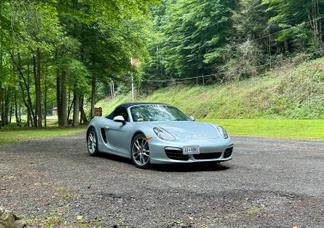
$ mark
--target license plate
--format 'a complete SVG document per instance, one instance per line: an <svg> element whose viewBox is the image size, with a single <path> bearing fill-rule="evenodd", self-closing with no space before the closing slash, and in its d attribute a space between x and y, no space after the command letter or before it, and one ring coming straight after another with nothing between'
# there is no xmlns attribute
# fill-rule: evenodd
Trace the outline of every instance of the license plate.
<svg viewBox="0 0 324 228"><path fill-rule="evenodd" d="M183 154L185 155L200 154L199 146L184 146L183 149Z"/></svg>

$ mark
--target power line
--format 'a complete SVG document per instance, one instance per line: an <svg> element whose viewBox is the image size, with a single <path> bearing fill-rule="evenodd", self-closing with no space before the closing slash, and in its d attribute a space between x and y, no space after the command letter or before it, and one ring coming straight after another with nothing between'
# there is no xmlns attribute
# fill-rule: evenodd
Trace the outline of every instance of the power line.
<svg viewBox="0 0 324 228"><path fill-rule="evenodd" d="M141 82L168 82L179 81L183 81L195 79L204 78L215 76L217 76L217 74L210 74L208 75L204 75L192 77L184 78L178 78L180 79L174 78L167 79L155 80L144 80Z"/></svg>
<svg viewBox="0 0 324 228"><path fill-rule="evenodd" d="M178 79L174 78L165 79L157 80L153 80L147 79L149 80L144 80L141 82L171 82L184 81L189 80L202 78L204 81L204 78L207 78L212 76L216 76L218 74L209 74L211 75L206 75L193 77L187 78L182 78ZM265 36L250 40L247 41L252 42L258 41L263 39L268 38L270 43L270 41L270 37L281 32L289 30L297 27L302 25L300 24L292 26L291 27L280 30L269 34ZM323 16L303 22L304 23L306 24L323 19L324 18L324 14ZM272 59L270 54L270 63L265 64L261 65L254 66L254 67L259 68L261 68L265 66L270 66L271 69L272 63ZM319 52L321 51L316 51L318 52L308 53L309 54L314 54ZM240 45L238 44L239 45L235 45L232 47L237 47ZM219 68L221 67L216 67L217 70L221 69ZM270 46L270 44L269 43L269 48Z"/></svg>
<svg viewBox="0 0 324 228"><path fill-rule="evenodd" d="M252 42L264 39L265 38L269 38L271 36L287 30L301 26L301 24L297 24L297 25L292 26L288 28L283 29L269 34L262 37L257 38L252 40L248 40ZM304 22L303 23L307 24L309 23L323 19L324 19L324 14L323 16Z"/></svg>
<svg viewBox="0 0 324 228"><path fill-rule="evenodd" d="M154 82L158 83L169 82L176 82L174 83L181 82L196 79L202 78L203 80L206 78L214 77L219 75L223 73L222 71L221 73L215 74L211 74L198 76L183 78L179 78L159 79L154 80L154 79L143 80L140 82L146 82L150 83ZM265 64L253 66L255 68L263 68L267 66L271 66L271 63L267 63ZM318 53L322 53L322 51L320 50L317 51L309 53L305 53L308 55L316 54ZM224 70L219 66L215 68L217 69L220 70Z"/></svg>

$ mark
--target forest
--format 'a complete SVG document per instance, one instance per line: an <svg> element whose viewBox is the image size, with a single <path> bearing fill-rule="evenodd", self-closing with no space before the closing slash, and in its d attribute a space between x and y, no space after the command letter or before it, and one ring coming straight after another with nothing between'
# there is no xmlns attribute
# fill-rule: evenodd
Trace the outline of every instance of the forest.
<svg viewBox="0 0 324 228"><path fill-rule="evenodd" d="M41 128L47 126L47 116L51 115L53 108L57 106L58 125L62 127L76 126L87 123L94 115L95 105L104 96L130 92L133 78L137 92L146 93L175 81L189 81L187 83L210 84L256 77L260 73L290 61L303 61L320 57L324 55L324 0L155 0L120 1L88 0L26 0L0 0L0 125L15 125Z"/></svg>

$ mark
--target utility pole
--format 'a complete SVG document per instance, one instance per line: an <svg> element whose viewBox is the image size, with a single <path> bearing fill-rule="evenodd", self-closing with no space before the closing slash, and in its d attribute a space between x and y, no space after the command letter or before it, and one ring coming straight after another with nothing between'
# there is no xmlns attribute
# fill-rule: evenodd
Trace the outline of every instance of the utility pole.
<svg viewBox="0 0 324 228"><path fill-rule="evenodd" d="M131 60L131 64L133 68L131 74L131 81L132 97L133 102L135 99L135 95L134 80L134 75L135 69L138 65L139 64L138 59L132 57Z"/></svg>
<svg viewBox="0 0 324 228"><path fill-rule="evenodd" d="M271 33L270 28L269 26L269 40L268 45L269 51L268 49L269 53L269 57L270 71L272 68L272 63L271 48L271 35L270 31Z"/></svg>

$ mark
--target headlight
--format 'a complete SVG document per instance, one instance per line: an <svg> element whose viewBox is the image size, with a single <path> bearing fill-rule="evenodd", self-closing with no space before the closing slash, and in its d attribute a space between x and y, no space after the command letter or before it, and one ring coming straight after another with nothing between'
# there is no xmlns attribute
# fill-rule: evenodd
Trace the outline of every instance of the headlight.
<svg viewBox="0 0 324 228"><path fill-rule="evenodd" d="M174 141L176 138L171 134L165 130L166 129L154 127L153 129L156 135L161 139L169 141Z"/></svg>
<svg viewBox="0 0 324 228"><path fill-rule="evenodd" d="M224 139L227 139L229 137L228 134L224 128L220 126L217 127L217 128L219 132L221 135L222 137L223 135Z"/></svg>

